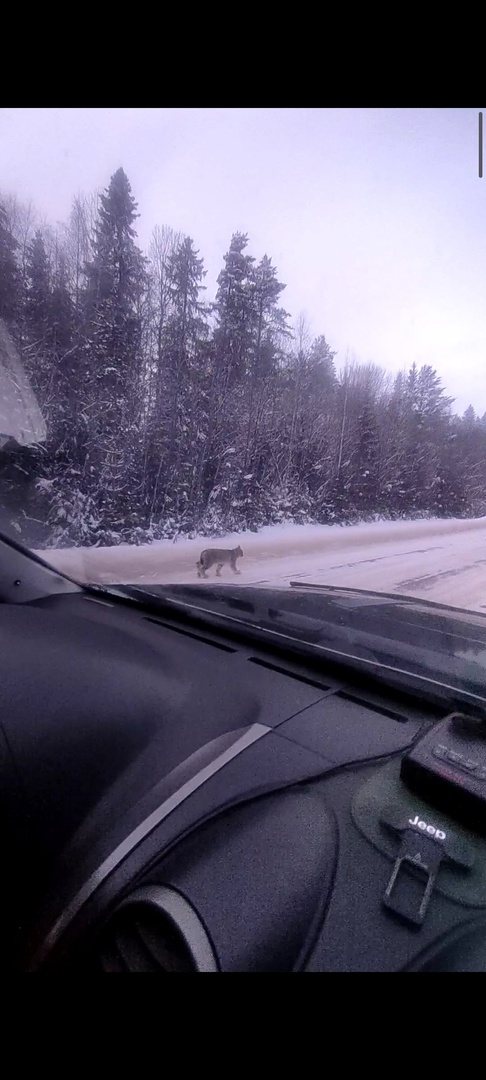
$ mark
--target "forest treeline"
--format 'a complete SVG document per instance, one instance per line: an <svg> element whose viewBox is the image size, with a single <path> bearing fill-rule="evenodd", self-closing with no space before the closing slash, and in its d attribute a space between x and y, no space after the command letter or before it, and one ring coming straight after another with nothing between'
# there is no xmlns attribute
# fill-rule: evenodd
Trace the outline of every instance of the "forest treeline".
<svg viewBox="0 0 486 1080"><path fill-rule="evenodd" d="M462 417L455 415L437 372L427 364L392 376L375 365L348 361L336 369L335 353L323 334L313 338L303 316L292 325L281 299L285 288L270 257L253 258L245 235L237 231L229 240L213 298L207 297L203 258L192 239L165 226L155 228L147 252L140 250L136 234L137 206L126 174L120 167L100 196L74 198L69 222L53 229L13 195L0 195L0 312L19 350L48 426L46 442L36 447L4 447L0 454L0 508L3 520L28 543L51 545L136 543L183 534L219 535L279 522L347 522L381 517L474 516L486 513L486 416L477 417L471 405Z"/></svg>

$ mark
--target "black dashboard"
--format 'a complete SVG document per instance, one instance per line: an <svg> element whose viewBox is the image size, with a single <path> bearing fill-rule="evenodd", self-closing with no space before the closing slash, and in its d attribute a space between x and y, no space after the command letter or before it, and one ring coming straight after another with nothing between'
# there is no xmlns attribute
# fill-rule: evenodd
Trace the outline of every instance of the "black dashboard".
<svg viewBox="0 0 486 1080"><path fill-rule="evenodd" d="M224 634L105 597L76 592L0 605L1 687L0 753L4 887L1 898L4 967L25 972L184 972L486 970L486 843L482 837L412 793L399 775L402 758L445 714L437 707L338 671L330 659L314 665L248 639L236 642ZM433 875L427 872L434 831L454 838L454 856L439 859ZM423 832L419 853L404 855L405 834L416 843Z"/></svg>

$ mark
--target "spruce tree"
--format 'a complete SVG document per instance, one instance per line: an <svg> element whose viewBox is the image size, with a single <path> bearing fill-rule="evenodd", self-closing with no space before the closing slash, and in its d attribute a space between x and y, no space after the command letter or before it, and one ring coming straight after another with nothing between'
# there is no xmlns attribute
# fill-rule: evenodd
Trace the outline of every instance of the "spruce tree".
<svg viewBox="0 0 486 1080"><path fill-rule="evenodd" d="M206 336L205 308L200 298L205 274L203 262L194 248L192 239L186 236L171 255L168 262L169 296L170 310L164 335L168 416L169 423L167 452L165 466L167 479L166 498L175 512L186 514L195 493L198 454L197 437L205 373L201 369L202 346Z"/></svg>
<svg viewBox="0 0 486 1080"><path fill-rule="evenodd" d="M254 344L256 318L253 275L254 258L245 252L249 239L245 233L237 232L232 236L229 249L224 258L224 266L217 279L218 286L214 306L216 318L215 342L218 374L231 383L241 380L249 369L251 352Z"/></svg>
<svg viewBox="0 0 486 1080"><path fill-rule="evenodd" d="M33 240L28 249L26 266L27 274L27 282L25 302L25 314L28 337L30 342L46 343L50 335L50 303L51 299L50 284L50 271L44 238L41 231L37 230Z"/></svg>
<svg viewBox="0 0 486 1080"><path fill-rule="evenodd" d="M141 411L141 379L142 375L140 303L145 284L144 259L135 242L134 222L137 216L137 206L125 173L121 167L114 174L106 191L101 195L93 243L93 257L86 267L84 342L87 382L85 390L86 408L89 419L86 436L86 448L89 459L89 470L99 478L97 495L107 528L118 529L126 519L133 502L133 492L137 485L142 452L142 437L137 425Z"/></svg>
<svg viewBox="0 0 486 1080"><path fill-rule="evenodd" d="M276 361L281 355L281 344L282 338L291 336L287 323L289 316L278 304L279 297L286 286L278 281L276 268L265 254L253 273L253 292L255 315L255 321L252 374L258 378L270 374L275 368Z"/></svg>
<svg viewBox="0 0 486 1080"><path fill-rule="evenodd" d="M20 277L16 260L17 243L11 233L5 208L0 203L0 318L4 319L10 329L15 329L16 321L19 314L20 292Z"/></svg>

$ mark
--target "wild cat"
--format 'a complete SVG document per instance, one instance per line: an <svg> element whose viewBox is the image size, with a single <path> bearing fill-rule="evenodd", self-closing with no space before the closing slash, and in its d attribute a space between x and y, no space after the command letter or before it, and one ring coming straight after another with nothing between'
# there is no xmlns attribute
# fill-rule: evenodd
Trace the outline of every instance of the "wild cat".
<svg viewBox="0 0 486 1080"><path fill-rule="evenodd" d="M198 577L206 577L206 571L216 563L216 576L220 576L221 567L226 563L230 564L235 574L241 573L236 564L236 560L244 555L240 545L234 549L227 549L209 548L202 551L200 558L196 564Z"/></svg>

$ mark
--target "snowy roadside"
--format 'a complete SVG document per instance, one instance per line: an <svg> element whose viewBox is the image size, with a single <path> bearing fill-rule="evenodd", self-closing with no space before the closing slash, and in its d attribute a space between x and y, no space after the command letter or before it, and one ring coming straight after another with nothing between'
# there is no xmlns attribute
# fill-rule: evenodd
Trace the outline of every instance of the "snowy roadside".
<svg viewBox="0 0 486 1080"><path fill-rule="evenodd" d="M222 579L237 585L259 583L284 585L295 579L415 595L477 610L486 610L486 518L476 519L433 519L409 521L377 522L347 526L303 526L291 525L269 526L257 533L233 534L214 541L204 537L174 542L165 540L137 547L125 545L108 548L77 548L40 551L40 555L57 568L78 580L96 583L193 583L197 581L195 563L202 549L209 546L234 547L240 542L244 552L239 576L223 571Z"/></svg>

